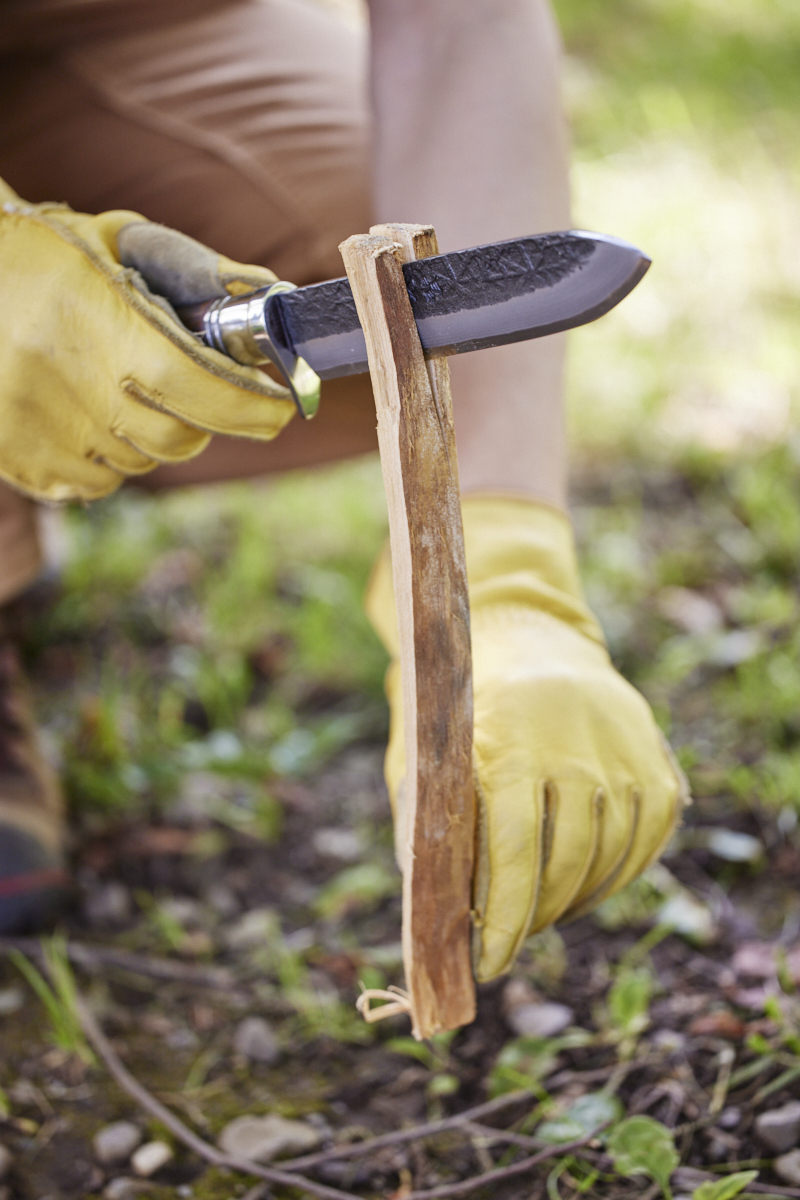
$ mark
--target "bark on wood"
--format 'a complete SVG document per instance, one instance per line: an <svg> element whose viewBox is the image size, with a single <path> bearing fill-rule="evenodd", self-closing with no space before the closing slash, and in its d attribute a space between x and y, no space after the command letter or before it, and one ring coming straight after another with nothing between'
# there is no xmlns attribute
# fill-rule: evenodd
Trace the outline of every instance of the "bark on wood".
<svg viewBox="0 0 800 1200"><path fill-rule="evenodd" d="M468 597L448 365L444 358L425 363L402 273L401 262L439 252L431 226L377 226L367 235L350 238L340 246L366 340L378 418L378 437L388 504L393 575L400 636L406 771L404 787L407 839L403 892L403 944L406 985L411 997L413 1032L418 1039L471 1022L476 1012L470 953L470 916L475 824L472 767L472 695Z"/></svg>

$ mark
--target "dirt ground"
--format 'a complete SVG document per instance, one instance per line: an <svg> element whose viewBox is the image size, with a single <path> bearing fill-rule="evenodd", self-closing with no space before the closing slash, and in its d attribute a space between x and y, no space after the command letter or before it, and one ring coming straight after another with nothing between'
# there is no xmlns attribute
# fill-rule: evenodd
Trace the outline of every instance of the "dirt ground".
<svg viewBox="0 0 800 1200"><path fill-rule="evenodd" d="M155 679L164 711L177 648L197 647L197 613L212 604L205 575L217 566L189 561L185 545L141 559L142 582L117 622L107 620L118 577L93 578L94 609L76 614L69 590L29 633L29 662L51 732L58 729L73 806L74 903L61 922L79 988L118 1054L136 1078L209 1144L243 1114L299 1120L324 1157L305 1172L311 1182L367 1197L460 1194L454 1185L545 1151L550 1157L520 1175L492 1181L486 1193L503 1197L657 1195L660 1182L619 1173L608 1142L620 1120L643 1114L660 1123L675 1148L671 1190L682 1195L743 1169L759 1172L747 1192L800 1195L773 1166L779 1152L757 1131L758 1118L800 1098L798 842L793 807L769 800L777 744L793 754L795 713L779 720L759 702L764 671L775 673L796 634L775 600L776 589L792 590L795 567L770 551L758 567L718 548L735 520L757 527L757 511L741 500L742 465L585 471L575 492L576 521L584 539L587 584L619 659L657 706L672 712L672 739L692 778L697 800L662 864L588 918L530 940L511 977L481 988L478 1020L453 1038L416 1045L402 1016L368 1027L354 1009L360 985L401 984L400 899L381 764L386 712L368 681L349 688L306 672L287 632L278 627L253 651L236 718L241 743L234 757L195 675L185 687L157 754L147 724ZM204 1162L120 1089L77 1032L66 1032L34 996L4 942L0 981L0 1141L11 1154L4 1195L15 1200L66 1200L86 1196L225 1197L267 1195L257 1179ZM103 1164L92 1141L110 1122L132 1121L142 1141L165 1141L173 1156L151 1176L138 1176L128 1160ZM122 499L96 524L85 549L89 558L136 513L141 501ZM282 695L297 723L272 744L272 760L254 758L269 714ZM799 471L782 451L745 465L794 492ZM511 1093L512 1102L438 1133L425 1125ZM116 663L142 706L119 708L119 678L108 684L108 662ZM323 750L302 760L299 733L323 729ZM134 786L125 805L114 807L103 787L126 778ZM370 1148L368 1138L422 1126L411 1140ZM276 576L294 614L298 606L283 564ZM366 1140L363 1156L337 1158L337 1147ZM639 594L633 597L624 564L635 559ZM39 942L16 943L41 966ZM223 504L217 516L231 536L235 521ZM632 598L635 619L614 624ZM583 1136L585 1144L569 1154L558 1147ZM604 1121L612 1125L587 1143L584 1136ZM206 521L203 534L214 547L218 536Z"/></svg>

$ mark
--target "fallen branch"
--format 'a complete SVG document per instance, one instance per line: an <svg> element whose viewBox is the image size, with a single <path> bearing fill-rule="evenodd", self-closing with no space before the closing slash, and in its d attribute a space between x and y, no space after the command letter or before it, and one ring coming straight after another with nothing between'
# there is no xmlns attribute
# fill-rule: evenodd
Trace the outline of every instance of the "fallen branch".
<svg viewBox="0 0 800 1200"><path fill-rule="evenodd" d="M606 1122L584 1137L573 1141L548 1147L535 1155L505 1167L495 1169L469 1179L452 1184L443 1185L432 1189L410 1192L403 1200L433 1200L465 1194L475 1189L498 1183L517 1175L525 1173L541 1163L556 1156L567 1155L587 1145L609 1124Z"/></svg>
<svg viewBox="0 0 800 1200"><path fill-rule="evenodd" d="M469 1122L463 1126L465 1132L488 1141L500 1142L519 1146L531 1150L540 1150L544 1144L541 1140L514 1132L496 1128L473 1122Z"/></svg>
<svg viewBox="0 0 800 1200"><path fill-rule="evenodd" d="M442 1132L466 1126L473 1122L531 1097L531 1093L526 1090L516 1090L474 1107L454 1116L396 1131L360 1142L332 1146L327 1150L283 1161L283 1169L288 1171L301 1170L332 1160L367 1155L380 1148L405 1142L422 1140Z"/></svg>
<svg viewBox="0 0 800 1200"><path fill-rule="evenodd" d="M71 962L91 972L96 972L111 967L167 982L174 982L228 992L236 981L231 972L223 968L198 967L194 964L142 955L103 947L97 947L69 941L66 945L66 952ZM31 958L41 961L43 957L41 942L37 939L0 937L0 955L8 955L15 950Z"/></svg>

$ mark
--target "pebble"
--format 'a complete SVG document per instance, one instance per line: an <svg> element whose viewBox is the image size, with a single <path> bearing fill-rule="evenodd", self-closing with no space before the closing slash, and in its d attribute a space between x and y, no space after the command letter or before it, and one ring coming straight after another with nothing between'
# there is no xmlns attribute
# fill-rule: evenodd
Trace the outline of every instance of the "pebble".
<svg viewBox="0 0 800 1200"><path fill-rule="evenodd" d="M229 1155L257 1162L268 1162L282 1154L299 1154L314 1148L320 1140L319 1132L304 1122L286 1119L277 1115L269 1115L264 1117L245 1116L237 1118L224 1128L219 1139L220 1148Z"/></svg>
<svg viewBox="0 0 800 1200"><path fill-rule="evenodd" d="M11 985L11 987L0 989L0 1016L6 1016L11 1015L23 1007L25 999L24 994L20 988Z"/></svg>
<svg viewBox="0 0 800 1200"><path fill-rule="evenodd" d="M510 1009L507 1014L506 1019L509 1026L516 1035L545 1038L553 1036L561 1032L573 1022L573 1010L563 1004L549 1002L523 1004Z"/></svg>
<svg viewBox="0 0 800 1200"><path fill-rule="evenodd" d="M717 1123L722 1129L727 1130L735 1128L741 1122L742 1116L741 1109L735 1106L731 1106L722 1110L717 1119Z"/></svg>
<svg viewBox="0 0 800 1200"><path fill-rule="evenodd" d="M130 1122L120 1121L108 1125L99 1130L93 1140L93 1146L96 1158L103 1164L112 1164L126 1161L141 1142L143 1136L137 1126Z"/></svg>
<svg viewBox="0 0 800 1200"><path fill-rule="evenodd" d="M0 1145L0 1180L4 1179L7 1175L12 1165L12 1156L10 1151L2 1145Z"/></svg>
<svg viewBox="0 0 800 1200"><path fill-rule="evenodd" d="M248 1016L238 1026L233 1037L233 1047L235 1052L243 1057L252 1061L269 1064L275 1063L279 1057L280 1052L276 1036L267 1021L258 1016Z"/></svg>
<svg viewBox="0 0 800 1200"><path fill-rule="evenodd" d="M780 1108L763 1112L755 1119L755 1133L768 1148L779 1154L789 1150L796 1146L800 1135L800 1101L790 1101ZM800 1152L798 1152L798 1161L800 1161Z"/></svg>
<svg viewBox="0 0 800 1200"><path fill-rule="evenodd" d="M205 902L216 914L224 920L228 920L239 913L240 906L235 894L228 886L221 882L211 884L205 894Z"/></svg>
<svg viewBox="0 0 800 1200"><path fill-rule="evenodd" d="M264 907L252 909L247 912L225 931L225 940L229 949L236 951L245 951L258 947L268 945L274 942L279 928L279 922L274 909Z"/></svg>
<svg viewBox="0 0 800 1200"><path fill-rule="evenodd" d="M347 862L357 861L364 853L364 841L355 830L336 827L318 829L312 838L312 844L316 852L322 856L336 859Z"/></svg>
<svg viewBox="0 0 800 1200"><path fill-rule="evenodd" d="M164 1166L173 1156L173 1151L166 1143L159 1141L154 1141L143 1144L132 1156L131 1165L138 1176L148 1177L154 1174Z"/></svg>
<svg viewBox="0 0 800 1200"><path fill-rule="evenodd" d="M683 1050L686 1044L686 1039L685 1035L678 1031L666 1028L655 1031L652 1038L652 1044L665 1053L677 1053Z"/></svg>
<svg viewBox="0 0 800 1200"><path fill-rule="evenodd" d="M685 632L701 636L715 632L722 628L724 621L723 613L717 603L700 592L681 587L666 587L660 592L657 598L658 607L661 614Z"/></svg>
<svg viewBox="0 0 800 1200"><path fill-rule="evenodd" d="M103 927L123 924L131 917L132 901L129 889L118 881L109 881L98 885L90 890L84 902L84 912L91 925Z"/></svg>
<svg viewBox="0 0 800 1200"><path fill-rule="evenodd" d="M800 1186L800 1149L794 1149L774 1159L773 1167L775 1171L782 1180L792 1186Z"/></svg>
<svg viewBox="0 0 800 1200"><path fill-rule="evenodd" d="M102 1195L104 1200L133 1200L154 1186L141 1179L135 1179L130 1177L122 1176L111 1180L104 1189Z"/></svg>

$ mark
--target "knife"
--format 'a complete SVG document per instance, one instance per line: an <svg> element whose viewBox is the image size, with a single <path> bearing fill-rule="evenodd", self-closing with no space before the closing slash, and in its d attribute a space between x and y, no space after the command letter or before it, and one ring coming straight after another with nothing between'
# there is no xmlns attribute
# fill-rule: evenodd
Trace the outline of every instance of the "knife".
<svg viewBox="0 0 800 1200"><path fill-rule="evenodd" d="M591 322L609 311L635 287L650 266L650 259L632 244L611 236L581 231L566 231L507 240L408 262L402 268L423 352L428 357L450 355L544 336ZM312 417L319 406L320 380L368 371L366 344L347 277L299 288L282 281L243 296L226 298L177 309L182 321L208 345L245 365L274 364L304 417Z"/></svg>

